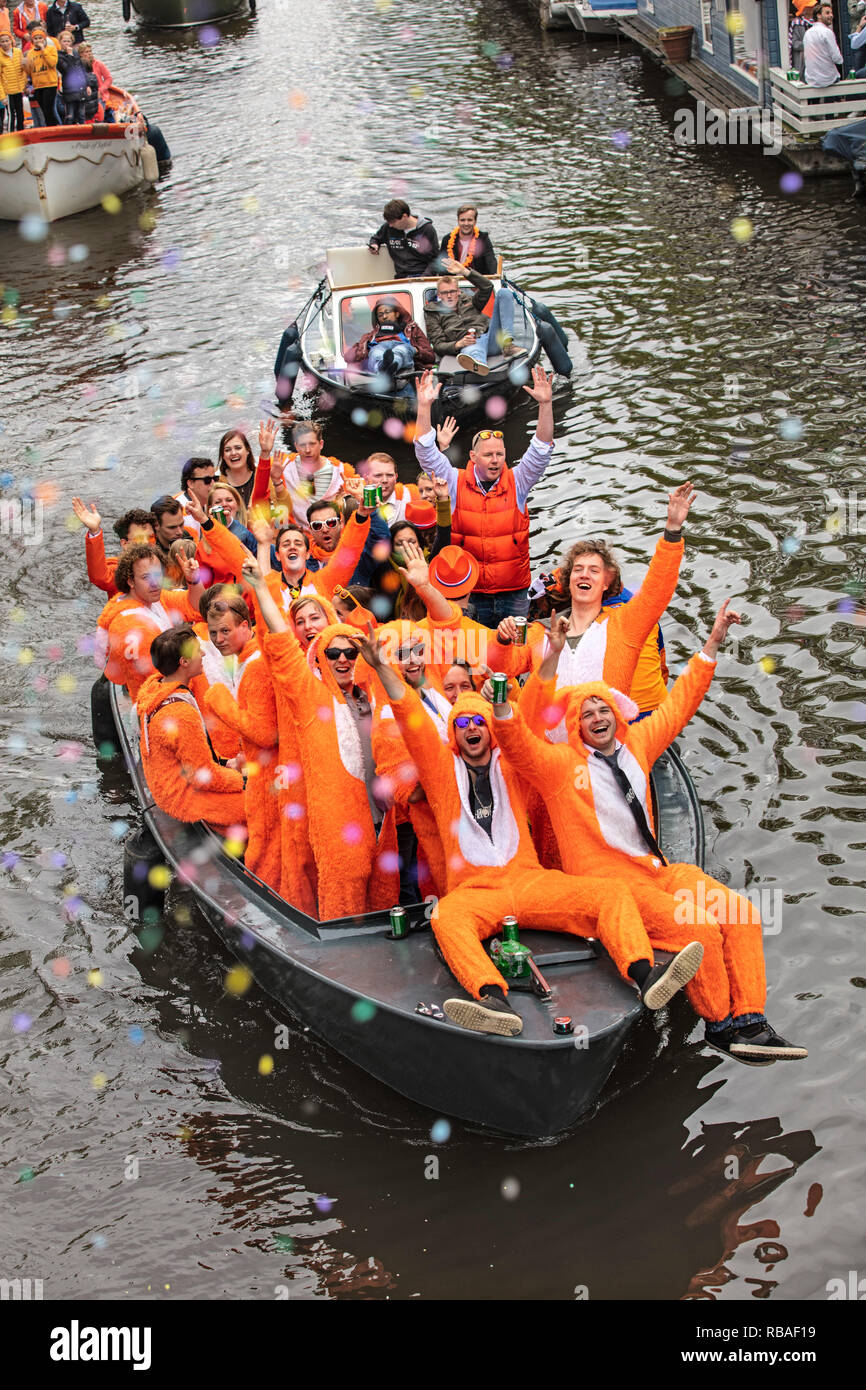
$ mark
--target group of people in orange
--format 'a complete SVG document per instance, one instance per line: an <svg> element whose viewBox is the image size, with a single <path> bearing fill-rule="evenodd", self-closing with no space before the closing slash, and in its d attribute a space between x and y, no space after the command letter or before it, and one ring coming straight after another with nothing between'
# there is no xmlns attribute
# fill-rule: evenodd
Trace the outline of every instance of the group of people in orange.
<svg viewBox="0 0 866 1390"><path fill-rule="evenodd" d="M417 482L401 485L391 456L377 452L353 466L325 454L321 429L307 421L295 426L292 452L275 451L276 423L262 422L257 460L244 434L229 431L220 442L217 461L188 459L178 492L118 519L119 559L106 558L98 510L74 499L87 533L88 573L109 596L98 621L98 654L108 680L126 687L137 708L143 769L156 804L179 821L205 820L234 845L245 844L245 867L297 909L321 920L349 918L433 895L432 930L461 991L443 1003L446 1015L459 1026L513 1037L523 1029L503 977L482 945L511 914L524 926L597 938L649 1009L659 1009L682 987L704 1023L707 1044L753 1066L806 1056L806 1049L781 1038L767 1021L761 920L750 901L687 864L668 863L655 837L650 789L651 766L692 717L710 687L719 649L738 616L723 602L707 640L669 690L658 637L659 622L675 590L684 549L683 528L697 494L688 481L675 488L642 587L624 601L620 570L607 546L586 538L572 543L555 578L567 611L527 626L521 603L503 615L499 599L527 590L529 577L528 492L554 447L550 381L539 367L528 390L540 406L537 432L519 465L509 468L499 432L477 431L461 470L446 458L456 430L448 422L437 439L429 425L437 387L430 372L417 381ZM471 614L480 583L481 612L494 612L492 626Z"/></svg>

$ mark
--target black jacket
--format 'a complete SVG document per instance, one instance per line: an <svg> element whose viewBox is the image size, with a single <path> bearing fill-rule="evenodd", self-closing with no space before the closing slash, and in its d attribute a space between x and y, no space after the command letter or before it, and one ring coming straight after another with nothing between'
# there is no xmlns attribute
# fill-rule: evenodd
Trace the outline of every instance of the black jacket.
<svg viewBox="0 0 866 1390"><path fill-rule="evenodd" d="M370 239L369 245L387 246L394 264L396 278L411 278L424 276L439 250L438 236L431 220L419 215L415 228L405 232L398 230L383 223Z"/></svg>
<svg viewBox="0 0 866 1390"><path fill-rule="evenodd" d="M498 257L492 244L491 238L487 232L479 231L478 238L478 250L473 255L470 268L484 275L491 275L496 274L498 267ZM456 227L453 231L457 233L454 242L454 258L459 260L459 231ZM452 234L450 231L442 240L442 250L445 255Z"/></svg>
<svg viewBox="0 0 866 1390"><path fill-rule="evenodd" d="M438 358L461 352L456 340L464 336L469 328L475 328L479 336L490 328L490 320L482 311L494 289L492 282L472 268L464 273L475 288L475 292L471 297L463 291L455 308L448 312L436 299L425 305L425 319L428 338Z"/></svg>
<svg viewBox="0 0 866 1390"><path fill-rule="evenodd" d="M47 10L46 21L46 31L51 38L56 37L68 24L73 30L75 45L83 41L83 32L85 28L89 27L91 22L82 5L75 0L70 0L64 11L59 9L56 3L52 3Z"/></svg>

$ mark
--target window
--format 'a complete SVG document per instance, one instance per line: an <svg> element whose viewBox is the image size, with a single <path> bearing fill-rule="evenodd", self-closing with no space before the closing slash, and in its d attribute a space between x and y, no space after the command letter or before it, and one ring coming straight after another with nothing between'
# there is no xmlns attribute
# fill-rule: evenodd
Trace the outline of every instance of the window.
<svg viewBox="0 0 866 1390"><path fill-rule="evenodd" d="M731 50L731 65L736 67L754 81L758 81L757 51L761 20L760 7L755 0L727 0L727 26L730 34Z"/></svg>
<svg viewBox="0 0 866 1390"><path fill-rule="evenodd" d="M386 296L385 291L368 295L360 294L346 297L342 300L340 308L343 346L348 347L358 342L361 337L372 330L372 311L374 304ZM415 316L411 292L400 291L388 297L395 298L411 319Z"/></svg>
<svg viewBox="0 0 866 1390"><path fill-rule="evenodd" d="M713 50L713 30L712 26L713 4L713 0L701 0L701 32L702 46L712 52Z"/></svg>

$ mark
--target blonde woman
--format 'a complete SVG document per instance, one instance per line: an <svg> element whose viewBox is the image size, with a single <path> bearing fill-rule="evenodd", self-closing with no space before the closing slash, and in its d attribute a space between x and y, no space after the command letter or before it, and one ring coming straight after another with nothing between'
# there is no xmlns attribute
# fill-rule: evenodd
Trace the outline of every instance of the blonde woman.
<svg viewBox="0 0 866 1390"><path fill-rule="evenodd" d="M225 523L229 529L254 556L257 554L257 542L247 526L247 509L240 492L232 485L224 480L211 485L207 498L207 511L212 516L215 508L222 508L225 514Z"/></svg>

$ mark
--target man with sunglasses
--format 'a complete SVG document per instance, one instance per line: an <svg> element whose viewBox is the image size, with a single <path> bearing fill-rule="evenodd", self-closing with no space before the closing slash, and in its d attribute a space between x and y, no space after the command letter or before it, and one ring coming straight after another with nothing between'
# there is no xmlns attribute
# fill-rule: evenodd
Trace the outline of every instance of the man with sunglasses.
<svg viewBox="0 0 866 1390"><path fill-rule="evenodd" d="M183 466L181 474L181 490L175 499L180 502L185 514L184 519L185 528L198 535L200 528L199 523L189 512L190 501L193 497L207 513L208 494L218 476L216 467L209 458L198 457L188 458Z"/></svg>
<svg viewBox="0 0 866 1390"><path fill-rule="evenodd" d="M431 423L431 408L442 387L428 370L417 382L418 405L415 444L416 457L423 470L448 482L452 510L452 542L466 550L480 565L480 576L471 596L470 617L494 629L504 617L528 615L530 576L528 495L545 472L553 453L554 427L552 403L552 378L538 365L533 370L533 384L522 387L540 406L535 435L517 466L507 467L503 431L485 429L474 434L466 468L457 470L437 446Z"/></svg>
<svg viewBox="0 0 866 1390"><path fill-rule="evenodd" d="M621 975L635 984L646 1007L658 1010L696 973L704 953L699 942L689 942L669 964L654 965L652 950L631 891L618 882L542 869L532 844L522 796L520 772L504 764L497 745L492 706L476 694L460 696L449 713L447 746L443 742L417 695L394 669L371 626L361 649L367 663L381 681L435 819L444 852L446 891L433 912L431 924L448 966L470 997L445 1000L444 1011L454 1023L478 1031L514 1037L522 1031L522 1020L506 1000L507 984L481 944L496 933L504 916L515 915L523 927L595 936L610 954Z"/></svg>

